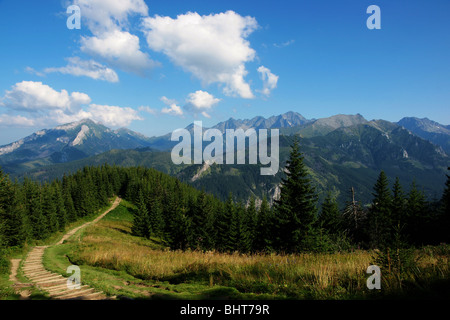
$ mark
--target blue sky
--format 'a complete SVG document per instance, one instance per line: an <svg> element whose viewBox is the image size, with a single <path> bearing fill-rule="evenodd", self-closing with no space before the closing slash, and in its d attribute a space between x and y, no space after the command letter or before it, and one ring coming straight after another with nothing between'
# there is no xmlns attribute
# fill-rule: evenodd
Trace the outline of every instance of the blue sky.
<svg viewBox="0 0 450 320"><path fill-rule="evenodd" d="M341 114L361 114L367 119L384 119L395 122L406 116L426 117L444 124L450 124L450 28L448 24L449 0L382 1L378 0L254 1L214 0L204 1L84 0L64 1L2 0L0 4L0 145L12 142L38 130L88 117L114 128L124 126L149 136L164 134L185 126L197 119L208 126L227 119L277 115L289 111L296 111L308 118L318 118ZM76 3L81 9L81 30L68 30L66 7ZM381 10L381 30L369 30L366 25L368 5L377 4Z"/></svg>

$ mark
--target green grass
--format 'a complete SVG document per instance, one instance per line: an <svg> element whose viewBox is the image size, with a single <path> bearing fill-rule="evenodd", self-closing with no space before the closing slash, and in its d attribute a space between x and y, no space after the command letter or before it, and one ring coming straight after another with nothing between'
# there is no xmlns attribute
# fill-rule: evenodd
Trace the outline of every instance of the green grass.
<svg viewBox="0 0 450 320"><path fill-rule="evenodd" d="M133 217L132 211L135 207L123 200L120 206L112 211L96 224L79 231L62 245L50 247L44 253L44 265L51 271L67 276L66 271L69 266L73 264L80 266L82 282L111 296L115 296L119 298L150 299L206 299L229 298L252 298L252 294L242 294L235 289L222 286L211 286L209 280L205 282L173 283L167 280L150 280L144 279L129 269L119 270L112 268L107 268L86 263L78 258L77 252L96 245L84 241L93 235L108 242L112 240L119 243L123 246L131 245L161 252L165 249L156 238L150 240L132 236L130 232Z"/></svg>
<svg viewBox="0 0 450 320"><path fill-rule="evenodd" d="M23 273L22 268L24 261L31 248L35 246L46 245L51 245L57 242L67 232L87 222L94 220L100 213L105 211L110 206L106 206L103 208L99 209L96 213L82 218L75 222L68 224L64 229L53 234L45 240L34 240L27 243L23 246L4 249L0 253L0 300L18 300L21 296L15 292L12 286L13 284L9 279L11 271L11 266L10 259L22 259L16 276L18 281L22 283L30 283L29 279L26 278ZM35 287L23 288L31 292L30 299L48 299L47 295Z"/></svg>
<svg viewBox="0 0 450 320"><path fill-rule="evenodd" d="M382 290L369 291L366 286L367 275L365 271L374 260L374 252L364 251L331 254L261 255L222 254L217 252L179 251L172 251L165 247L159 239L146 239L131 235L134 206L124 200L120 205L95 224L80 230L63 244L48 248L44 255L44 264L47 269L67 277L66 270L72 264L80 266L82 282L108 295L123 299L304 299L360 299L437 298L450 297L449 282L450 269L449 260L450 247L446 246L425 248L418 252L422 258L420 264L410 273L403 275L400 287L396 275L390 275L383 271Z"/></svg>

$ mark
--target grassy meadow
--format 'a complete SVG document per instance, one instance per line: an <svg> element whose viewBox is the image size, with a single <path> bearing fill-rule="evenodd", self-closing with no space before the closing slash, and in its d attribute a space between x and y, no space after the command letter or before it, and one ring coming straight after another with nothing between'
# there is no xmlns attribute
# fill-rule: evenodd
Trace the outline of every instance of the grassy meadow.
<svg viewBox="0 0 450 320"><path fill-rule="evenodd" d="M369 290L366 285L367 277L366 270L369 265L375 264L375 251L359 251L328 254L301 254L289 255L267 254L224 254L216 252L182 251L171 251L156 239L146 239L131 235L134 206L123 200L121 205L96 224L81 230L62 245L48 248L44 257L44 263L48 269L65 275L66 268L72 264L80 266L82 281L99 290L117 298L154 299L370 299L393 298L450 298L450 289L449 246L444 246L423 248L414 252L414 266L405 271L397 272L382 268L382 290Z"/></svg>

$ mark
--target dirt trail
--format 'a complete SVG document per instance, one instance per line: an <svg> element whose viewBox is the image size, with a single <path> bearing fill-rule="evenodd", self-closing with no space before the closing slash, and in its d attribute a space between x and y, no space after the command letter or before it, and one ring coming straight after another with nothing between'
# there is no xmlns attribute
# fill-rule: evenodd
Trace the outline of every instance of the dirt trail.
<svg viewBox="0 0 450 320"><path fill-rule="evenodd" d="M61 239L56 245L62 244L62 243L74 234L79 230L91 224L93 224L97 222L101 219L107 214L111 211L115 209L119 204L121 200L121 199L117 197L114 202L112 206L106 211L101 215L94 220L90 222L84 224L70 231L61 238Z"/></svg>
<svg viewBox="0 0 450 320"><path fill-rule="evenodd" d="M55 273L46 270L43 264L43 256L45 249L49 246L39 246L32 248L25 260L22 270L27 278L37 287L44 291L48 292L51 298L56 299L98 300L107 299L106 295L86 285L81 285L80 289L69 289L67 282L67 278ZM119 205L121 199L117 197L110 208L94 220L86 223L70 231L61 238L55 245L60 245L79 230L97 222ZM9 279L14 282L14 286L17 288L25 285L30 286L30 284L22 284L17 281L17 271L20 264L20 259L12 259L12 271ZM21 296L26 298L29 293L20 291Z"/></svg>
<svg viewBox="0 0 450 320"><path fill-rule="evenodd" d="M14 283L14 288L16 293L20 295L20 300L28 299L30 295L30 291L28 290L23 290L22 288L26 287L30 287L34 285L33 284L27 283L23 283L18 280L17 277L18 270L20 265L21 259L11 259L11 272L9 280Z"/></svg>

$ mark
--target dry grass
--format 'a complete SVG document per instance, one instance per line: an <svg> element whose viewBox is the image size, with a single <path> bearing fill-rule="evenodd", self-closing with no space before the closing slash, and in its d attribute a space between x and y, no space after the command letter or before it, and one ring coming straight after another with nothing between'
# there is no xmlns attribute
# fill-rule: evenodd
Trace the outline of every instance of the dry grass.
<svg viewBox="0 0 450 320"><path fill-rule="evenodd" d="M241 292L259 294L263 293L279 297L291 298L336 299L370 297L375 293L367 289L366 282L368 276L366 272L368 266L374 263L374 252L364 251L357 251L349 253L321 254L272 255L262 254L243 255L238 253L226 254L215 252L183 251L172 251L157 245L153 241L135 237L130 235L131 222L127 221L117 221L105 220L87 229L78 245L78 249L70 254L71 262L121 271L143 280L166 281L172 284L195 283L212 286L217 285L233 287ZM415 269L406 276L404 283L425 286L429 280L448 279L450 272L449 267L448 250L440 253L434 249L418 251L421 257ZM398 291L398 286L394 277L384 273L382 279L384 293Z"/></svg>
<svg viewBox="0 0 450 320"><path fill-rule="evenodd" d="M128 234L130 225L109 221L105 221L88 229L77 251L72 254L71 260L83 264L117 270L123 270L136 277L147 280L170 281L171 283L198 282L207 283L211 286L216 285L231 285L244 292L267 293L275 294L280 293L296 296L295 292L303 290L318 292L342 288L342 279L351 279L349 287L344 288L345 291L362 289L365 284L365 272L372 258L370 253L366 251L358 251L351 253L320 254L278 255L257 254L245 255L236 253L232 254L226 254L215 252L184 251L171 251L167 249L156 249L151 241L134 237Z"/></svg>

